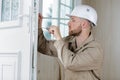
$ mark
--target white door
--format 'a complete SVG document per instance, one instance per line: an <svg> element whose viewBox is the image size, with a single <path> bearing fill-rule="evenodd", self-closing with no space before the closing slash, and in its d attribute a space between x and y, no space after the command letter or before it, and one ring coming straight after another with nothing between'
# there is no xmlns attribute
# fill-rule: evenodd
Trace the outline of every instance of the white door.
<svg viewBox="0 0 120 80"><path fill-rule="evenodd" d="M36 38L35 40L37 33L36 34L37 29L37 26L34 25L36 25L35 18L36 18L35 13L36 15L34 8L32 7L37 5L34 5L32 0L0 0L0 80L33 80L33 76L35 75L34 68L35 67L32 58L33 60L34 55L32 54L36 51L36 47L33 46L36 46Z"/></svg>

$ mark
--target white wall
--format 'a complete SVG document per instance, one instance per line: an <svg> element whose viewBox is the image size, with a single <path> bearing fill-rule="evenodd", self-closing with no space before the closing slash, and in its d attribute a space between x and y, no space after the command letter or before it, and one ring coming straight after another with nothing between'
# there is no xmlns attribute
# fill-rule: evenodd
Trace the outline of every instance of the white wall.
<svg viewBox="0 0 120 80"><path fill-rule="evenodd" d="M104 60L103 75L103 80L120 80L120 75L119 77L120 71L120 61L119 63L120 59L120 48L119 50L120 46L120 25L119 27L120 23L120 14L119 16L120 12L120 0L83 0L85 4L86 3L91 5L97 10L98 14L98 25L95 29L94 31L95 35L98 40L102 45L104 50L105 56Z"/></svg>

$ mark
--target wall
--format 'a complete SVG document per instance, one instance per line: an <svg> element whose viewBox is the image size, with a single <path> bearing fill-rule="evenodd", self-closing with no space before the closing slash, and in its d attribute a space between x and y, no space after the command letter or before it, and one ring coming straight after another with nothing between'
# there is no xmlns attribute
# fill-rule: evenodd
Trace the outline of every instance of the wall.
<svg viewBox="0 0 120 80"><path fill-rule="evenodd" d="M38 52L37 65L37 80L64 80L64 75L62 70L63 70L61 66L60 62L57 58L45 55L42 54Z"/></svg>
<svg viewBox="0 0 120 80"><path fill-rule="evenodd" d="M95 29L94 32L97 39L102 45L104 50L105 56L104 60L103 73L103 80L120 80L120 75L119 77L120 71L120 63L119 65L120 57L119 59L120 53L120 30L119 32L120 28L120 21L119 23L120 19L120 8L119 10L120 4L119 6L120 0L83 0L83 3L89 4L91 5L97 10L98 14L98 25Z"/></svg>

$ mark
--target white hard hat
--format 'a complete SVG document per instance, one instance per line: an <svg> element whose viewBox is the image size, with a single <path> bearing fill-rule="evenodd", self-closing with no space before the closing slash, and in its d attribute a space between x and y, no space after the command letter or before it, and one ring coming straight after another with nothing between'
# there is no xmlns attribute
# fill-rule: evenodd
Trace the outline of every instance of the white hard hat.
<svg viewBox="0 0 120 80"><path fill-rule="evenodd" d="M92 23L93 23L94 26L98 25L97 24L97 13L94 8L91 7L87 5L78 5L80 6L76 6L71 13L72 14L67 14L67 16L72 17L70 16L74 16L86 19L90 21Z"/></svg>

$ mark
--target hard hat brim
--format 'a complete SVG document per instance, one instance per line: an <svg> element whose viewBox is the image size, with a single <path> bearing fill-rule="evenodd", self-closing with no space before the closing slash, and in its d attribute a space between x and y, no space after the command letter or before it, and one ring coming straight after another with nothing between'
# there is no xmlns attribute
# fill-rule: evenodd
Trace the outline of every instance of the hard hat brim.
<svg viewBox="0 0 120 80"><path fill-rule="evenodd" d="M66 15L67 17L71 17L73 15L67 14Z"/></svg>
<svg viewBox="0 0 120 80"><path fill-rule="evenodd" d="M78 17L79 16L68 14L65 15L68 17L74 16Z"/></svg>

